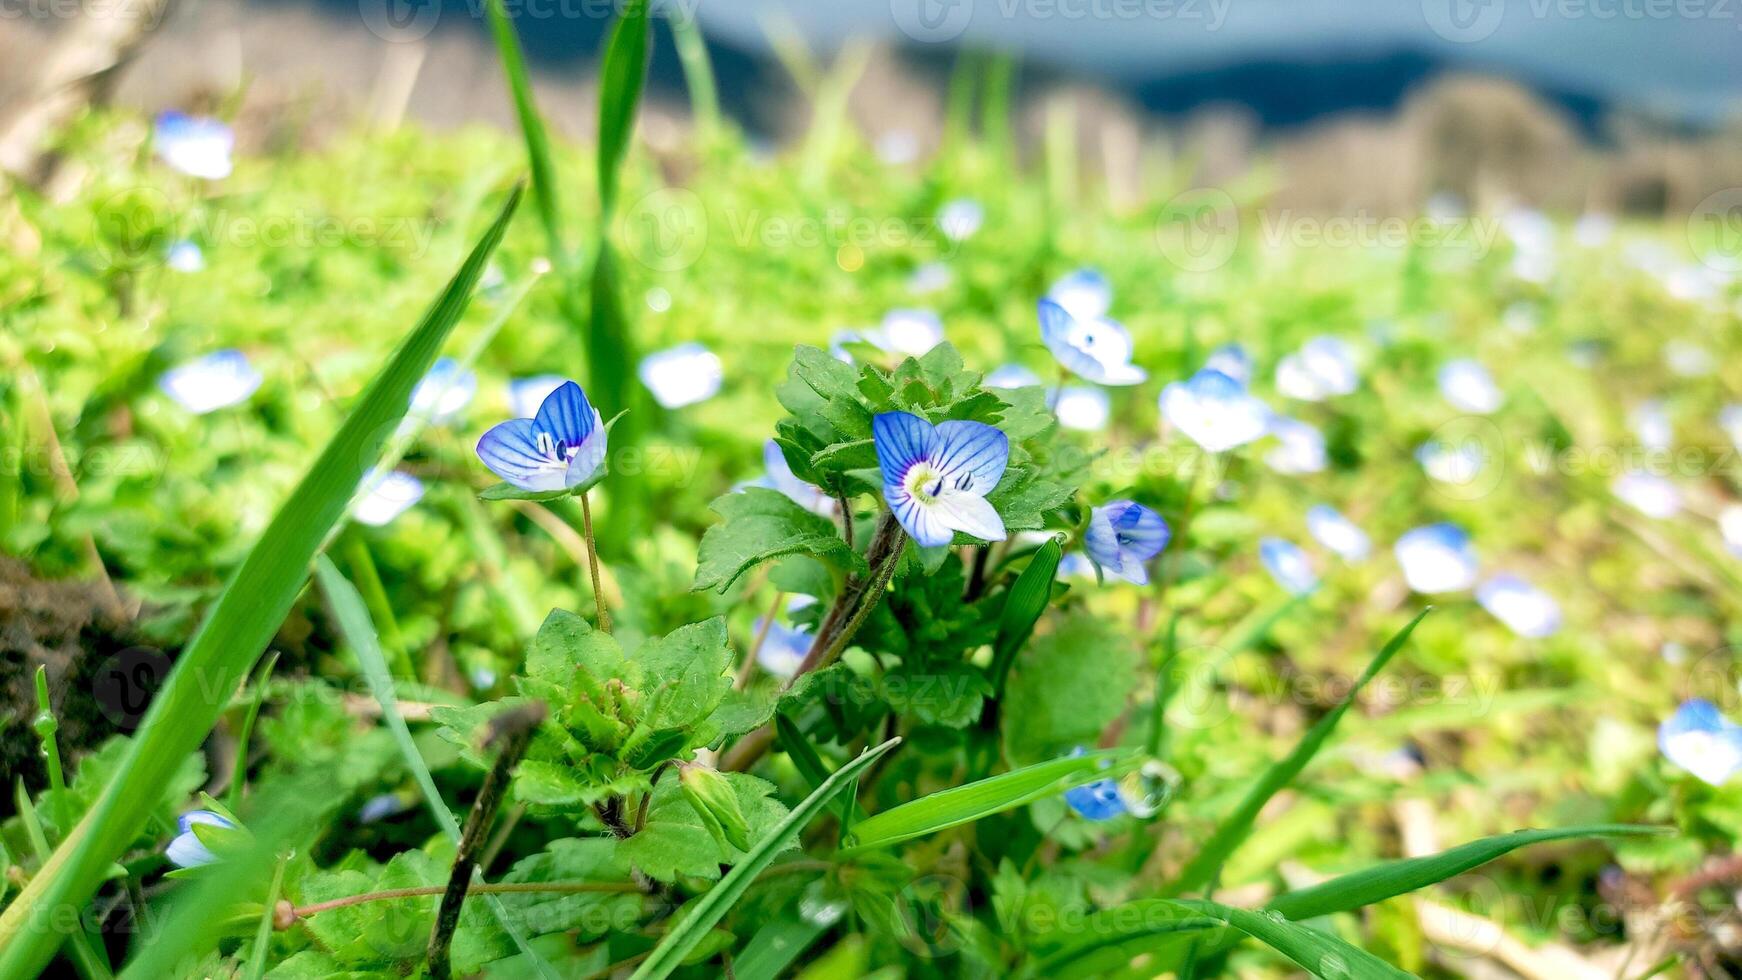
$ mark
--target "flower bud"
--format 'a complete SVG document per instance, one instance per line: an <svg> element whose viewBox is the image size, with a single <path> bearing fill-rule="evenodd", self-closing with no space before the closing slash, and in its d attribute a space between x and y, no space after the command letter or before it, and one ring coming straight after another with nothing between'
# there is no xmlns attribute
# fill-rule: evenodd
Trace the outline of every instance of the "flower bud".
<svg viewBox="0 0 1742 980"><path fill-rule="evenodd" d="M728 844L740 850L748 850L750 845L748 824L731 783L718 771L704 766L685 764L680 767L679 780L682 792L712 836L722 844Z"/></svg>

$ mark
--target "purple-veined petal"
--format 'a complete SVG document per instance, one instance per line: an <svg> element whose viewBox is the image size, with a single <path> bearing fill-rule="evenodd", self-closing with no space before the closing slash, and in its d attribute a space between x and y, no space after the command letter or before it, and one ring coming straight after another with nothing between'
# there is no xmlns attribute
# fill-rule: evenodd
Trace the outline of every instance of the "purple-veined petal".
<svg viewBox="0 0 1742 980"><path fill-rule="evenodd" d="M590 404L580 386L572 381L566 381L543 400L534 418L535 430L548 434L558 443L566 447L577 447L594 432L599 423L599 415Z"/></svg>
<svg viewBox="0 0 1742 980"><path fill-rule="evenodd" d="M953 540L953 530L942 522L933 507L922 503L902 486L892 484L885 486L884 493L885 499L903 529L922 547L935 547L947 545Z"/></svg>
<svg viewBox="0 0 1742 980"><path fill-rule="evenodd" d="M494 426L480 438L476 450L479 457L490 470L507 482L523 490L541 492L565 489L569 461L545 453L540 446L533 419L512 419Z"/></svg>
<svg viewBox="0 0 1742 980"><path fill-rule="evenodd" d="M947 491L930 505L938 521L947 527L987 541L1001 541L1006 539L1007 535L1002 519L993 506L977 493Z"/></svg>
<svg viewBox="0 0 1742 980"><path fill-rule="evenodd" d="M585 482L595 474L607 455L608 434L598 412L594 408L592 432L575 449L574 454L569 460L564 473L563 484L565 488L572 488Z"/></svg>
<svg viewBox="0 0 1742 980"><path fill-rule="evenodd" d="M1005 433L992 426L972 421L958 420L943 422L936 426L933 446L929 456L943 478L946 492L966 492L982 496L996 488L1003 475L1009 461L1009 441Z"/></svg>
<svg viewBox="0 0 1742 980"><path fill-rule="evenodd" d="M884 483L890 487L899 486L913 464L930 456L930 448L935 437L933 427L926 420L906 412L884 412L873 418L873 440Z"/></svg>
<svg viewBox="0 0 1742 980"><path fill-rule="evenodd" d="M551 374L541 374L508 381L508 398L511 417L532 418L548 396L569 380L559 375Z"/></svg>

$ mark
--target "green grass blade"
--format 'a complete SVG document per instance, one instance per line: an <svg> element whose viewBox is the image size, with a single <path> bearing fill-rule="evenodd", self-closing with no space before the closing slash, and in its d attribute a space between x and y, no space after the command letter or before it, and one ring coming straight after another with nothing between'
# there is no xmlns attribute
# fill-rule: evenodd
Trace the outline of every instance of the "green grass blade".
<svg viewBox="0 0 1742 980"><path fill-rule="evenodd" d="M356 654L359 665L406 764L424 796L427 806L446 836L457 844L463 835L459 823L445 803L398 707L394 681L361 595L326 555L317 557L316 578L338 621L341 632ZM542 977L555 977L555 971L530 945L522 930L512 923L499 899L494 896L484 896L500 925Z"/></svg>
<svg viewBox="0 0 1742 980"><path fill-rule="evenodd" d="M1311 887L1286 893L1266 904L1266 909L1278 912L1290 920L1300 920L1363 907L1455 877L1522 847L1559 840L1616 836L1641 836L1665 833L1665 828L1631 825L1593 825L1562 828L1527 830L1480 839L1428 856L1389 862L1338 877Z"/></svg>
<svg viewBox="0 0 1742 980"><path fill-rule="evenodd" d="M1290 754L1267 769L1231 814L1224 820L1171 887L1171 894L1177 894L1203 888L1218 874L1224 862L1247 837L1258 814L1274 795L1289 784L1307 765L1332 735L1337 725L1366 685L1399 650L1430 608L1423 610L1386 644L1355 683L1346 697L1312 727Z"/></svg>
<svg viewBox="0 0 1742 980"><path fill-rule="evenodd" d="M785 715L776 712L774 721L778 742L800 773L814 790L824 784L830 774L830 770L797 726ZM844 802L838 808L843 826L848 826L855 818L862 819L864 815L856 800L850 797L843 797Z"/></svg>
<svg viewBox="0 0 1742 980"><path fill-rule="evenodd" d="M670 975L744 894L755 880L812 819L876 760L899 744L900 738L895 738L868 750L833 774L794 809L705 895L697 901L688 914L668 931L650 955L633 974L631 980L653 980Z"/></svg>
<svg viewBox="0 0 1742 980"><path fill-rule="evenodd" d="M260 919L243 975L244 980L262 980L266 971L268 954L276 916L276 905L281 894L287 861L282 859L276 863Z"/></svg>
<svg viewBox="0 0 1742 980"><path fill-rule="evenodd" d="M1027 642L1051 598L1052 588L1057 569L1062 557L1062 549L1056 536L1036 551L1029 563L1010 588L1002 612L995 642L991 673L995 699L1001 699L1009 673L1018 653Z"/></svg>
<svg viewBox="0 0 1742 980"><path fill-rule="evenodd" d="M306 579L309 564L331 527L341 518L354 491L377 458L384 441L407 410L413 388L427 371L466 306L491 254L503 236L522 194L515 188L494 224L375 380L260 537L213 606L155 698L118 771L86 815L0 919L0 976L31 976L49 959L61 936L30 925L44 909L82 908L109 865L138 833L143 815L152 811L174 770L207 736L227 702L283 620Z"/></svg>
<svg viewBox="0 0 1742 980"><path fill-rule="evenodd" d="M705 42L699 30L694 13L674 10L668 19L690 96L691 109L698 132L705 140L717 134L721 127L721 120L716 81L709 58Z"/></svg>
<svg viewBox="0 0 1742 980"><path fill-rule="evenodd" d="M648 0L627 0L608 38L600 74L601 84L597 165L602 222L608 223L615 207L620 167L630 142L644 82L648 57L649 13Z"/></svg>
<svg viewBox="0 0 1742 980"><path fill-rule="evenodd" d="M66 949L77 973L85 980L109 980L112 974L106 960L92 941L92 937L81 927L69 933L66 942ZM46 860L52 853L44 831L23 781L19 779L15 785L15 804L18 817L26 832L26 837L39 860Z"/></svg>
<svg viewBox="0 0 1742 980"><path fill-rule="evenodd" d="M1127 750L1105 750L1054 759L935 793L871 816L855 825L853 845L843 853L853 853L897 843L987 817L1099 779L1118 777L1121 764L1132 759Z"/></svg>
<svg viewBox="0 0 1742 980"><path fill-rule="evenodd" d="M509 87L527 151L532 195L545 232L553 264L568 279L571 258L562 236L556 174L548 136L535 100L529 75L515 29L504 8L504 0L488 0L486 7L488 21Z"/></svg>
<svg viewBox="0 0 1742 980"><path fill-rule="evenodd" d="M1184 909L1222 922L1276 950L1315 976L1331 980L1408 980L1412 975L1328 933L1289 921L1273 913L1235 908L1205 901L1180 900L1175 903Z"/></svg>
<svg viewBox="0 0 1742 980"><path fill-rule="evenodd" d="M737 980L775 980L784 975L794 961L816 942L829 927L793 913L759 926L740 953L732 959L732 976Z"/></svg>
<svg viewBox="0 0 1742 980"><path fill-rule="evenodd" d="M269 685L279 654L275 651L268 655L259 672L254 696L245 712L236 737L236 760L226 804L233 813L240 810L243 799L253 730L270 689Z"/></svg>

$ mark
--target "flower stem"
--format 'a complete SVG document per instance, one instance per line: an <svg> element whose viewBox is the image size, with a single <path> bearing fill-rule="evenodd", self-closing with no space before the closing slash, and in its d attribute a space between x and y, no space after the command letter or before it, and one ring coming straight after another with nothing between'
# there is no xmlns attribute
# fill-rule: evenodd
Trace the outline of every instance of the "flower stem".
<svg viewBox="0 0 1742 980"><path fill-rule="evenodd" d="M588 493L584 491L580 496L584 536L591 578L592 589L595 596L597 625L602 632L609 634L613 631L601 583L601 579Z"/></svg>

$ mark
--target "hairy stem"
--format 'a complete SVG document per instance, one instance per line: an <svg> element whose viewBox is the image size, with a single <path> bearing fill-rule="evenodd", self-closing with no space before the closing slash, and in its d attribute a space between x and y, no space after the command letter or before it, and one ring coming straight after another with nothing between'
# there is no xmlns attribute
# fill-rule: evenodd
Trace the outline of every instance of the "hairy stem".
<svg viewBox="0 0 1742 980"><path fill-rule="evenodd" d="M502 745L495 763L487 775L465 823L428 946L428 975L435 980L450 980L449 949L467 891L476 870L475 859L507 790L514 768L524 754L545 714L543 703L533 702L518 709L502 713L492 720L490 742Z"/></svg>
<svg viewBox="0 0 1742 980"><path fill-rule="evenodd" d="M609 634L613 631L601 583L601 579L588 493L583 491L580 495L584 537L591 579L591 585L595 597L597 625L602 632Z"/></svg>

